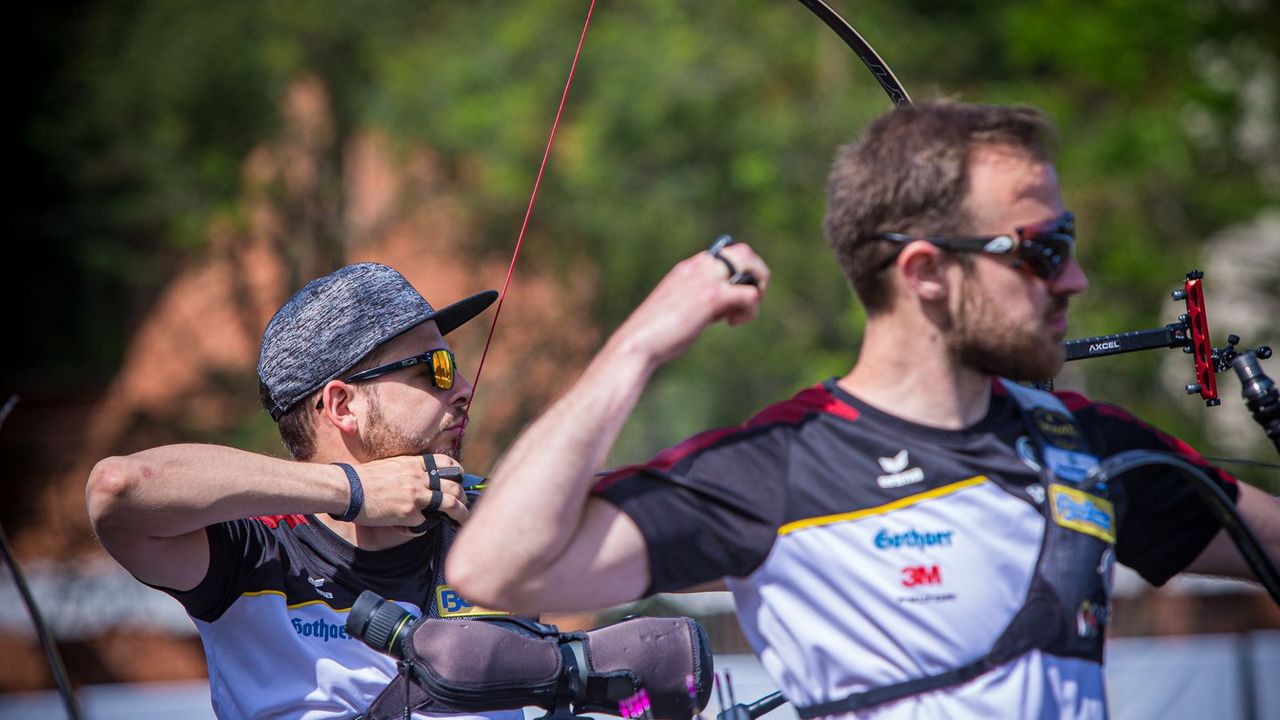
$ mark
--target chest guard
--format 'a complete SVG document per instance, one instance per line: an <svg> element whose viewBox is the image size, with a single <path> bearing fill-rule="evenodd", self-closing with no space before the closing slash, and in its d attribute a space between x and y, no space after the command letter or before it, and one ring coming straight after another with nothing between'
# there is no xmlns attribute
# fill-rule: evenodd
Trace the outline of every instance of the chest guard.
<svg viewBox="0 0 1280 720"><path fill-rule="evenodd" d="M371 592L363 593L348 614L347 631L376 649L397 656L401 672L356 720L398 720L412 711L440 713L477 713L531 707L544 708L548 718L564 719L588 712L618 714L622 703L643 703L652 715L665 718L691 718L706 706L712 688L713 662L709 640L702 626L690 618L629 617L617 623L584 632L561 633L555 626L472 605L455 593L443 580L444 559L456 535L457 525L442 520L434 531L441 533L435 559L434 593L424 615L417 619Z"/></svg>
<svg viewBox="0 0 1280 720"><path fill-rule="evenodd" d="M1045 521L1045 530L1031 583L1021 607L984 656L947 671L857 693L838 700L798 708L800 717L807 719L860 710L929 691L962 684L1034 650L1057 656L1102 662L1104 634L1109 617L1117 531L1115 509L1105 483L1083 491L1081 485L1098 463L1098 458L1091 453L1076 419L1055 395L1001 379L1020 411L1030 440L1037 452L1044 497L1038 504Z"/></svg>

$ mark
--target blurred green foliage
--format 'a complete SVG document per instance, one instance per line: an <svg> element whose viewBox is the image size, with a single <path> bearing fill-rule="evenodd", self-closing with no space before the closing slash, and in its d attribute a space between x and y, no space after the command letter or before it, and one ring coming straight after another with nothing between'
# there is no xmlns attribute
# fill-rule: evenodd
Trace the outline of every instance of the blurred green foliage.
<svg viewBox="0 0 1280 720"><path fill-rule="evenodd" d="M25 278L47 298L19 320L19 376L24 382L102 381L112 374L133 323L175 265L197 258L210 220L236 214L240 163L252 145L280 131L278 101L286 82L307 73L321 78L330 90L339 140L358 127L380 127L402 144L433 147L477 219L481 253L510 252L586 8L584 0L179 2L175 0L104 0L87 4L27 8L25 46L35 77L18 90L23 107L19 155L33 179L19 197L18 240L36 248L40 260ZM862 317L822 241L823 186L834 149L890 104L845 46L801 6L788 0L638 0L598 5L522 261L569 270L568 257L586 257L599 268L595 317L567 320L613 327L671 265L725 231L758 247L775 272L761 319L742 329L715 328L685 357L659 374L618 445L614 460L635 460L696 430L741 420L760 406L848 368L856 356ZM1257 110L1244 88L1251 77L1280 78L1280 12L1274 2L1086 0L836 2L832 2L880 51L914 96L1042 105L1060 122L1063 189L1081 221L1081 256L1093 284L1073 314L1073 336L1161 326L1178 314L1166 293L1204 259L1206 238L1280 203L1275 154L1250 152L1238 137L1246 117L1277 123L1276 92ZM1201 441L1199 404L1156 390L1157 352L1086 367L1088 391ZM331 161L341 167L341 141Z"/></svg>

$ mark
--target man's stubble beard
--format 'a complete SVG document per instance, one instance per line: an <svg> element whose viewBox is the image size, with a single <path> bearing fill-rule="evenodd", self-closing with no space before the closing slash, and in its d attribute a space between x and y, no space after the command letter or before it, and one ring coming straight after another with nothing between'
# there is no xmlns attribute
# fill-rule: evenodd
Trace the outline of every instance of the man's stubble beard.
<svg viewBox="0 0 1280 720"><path fill-rule="evenodd" d="M1044 316L1033 320L1030 326L1013 324L1000 315L998 304L984 294L976 278L967 272L960 291L960 310L952 320L951 327L946 334L946 344L954 362L961 366L1017 381L1037 381L1051 379L1059 372L1065 360L1065 349L1048 329L1048 317L1066 309L1066 298L1055 298Z"/></svg>
<svg viewBox="0 0 1280 720"><path fill-rule="evenodd" d="M452 440L444 439L443 430L454 422L453 418L446 416L438 427L426 434L415 436L409 434L400 427L387 422L377 392L370 392L367 403L368 407L367 430L361 441L369 458L380 459L399 456L420 455L428 453L446 455L460 461L459 453Z"/></svg>

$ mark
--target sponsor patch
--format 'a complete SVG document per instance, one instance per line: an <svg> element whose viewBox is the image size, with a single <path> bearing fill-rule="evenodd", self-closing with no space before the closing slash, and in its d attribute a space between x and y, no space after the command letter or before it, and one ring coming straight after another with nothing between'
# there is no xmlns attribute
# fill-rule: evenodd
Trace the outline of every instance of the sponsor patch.
<svg viewBox="0 0 1280 720"><path fill-rule="evenodd" d="M1109 618L1109 611L1106 605L1086 600L1079 606L1077 614L1077 635L1082 638L1091 638L1096 636L1104 630Z"/></svg>
<svg viewBox="0 0 1280 720"><path fill-rule="evenodd" d="M1047 443L1062 448L1073 450L1079 449L1081 445L1078 428L1071 418L1059 412L1042 408L1036 408L1032 413L1032 418L1036 425L1043 434Z"/></svg>
<svg viewBox="0 0 1280 720"><path fill-rule="evenodd" d="M1034 446L1030 438L1024 435L1019 437L1015 442L1015 449L1018 456L1022 462L1033 470L1039 472L1041 469Z"/></svg>
<svg viewBox="0 0 1280 720"><path fill-rule="evenodd" d="M507 612L486 609L468 602L448 585L438 585L436 589L436 606L441 617L492 616L500 615L505 616L511 614Z"/></svg>
<svg viewBox="0 0 1280 720"><path fill-rule="evenodd" d="M1094 469L1099 465L1098 457L1085 453L1046 445L1044 449L1044 462L1055 477L1065 481L1077 484L1083 482Z"/></svg>
<svg viewBox="0 0 1280 720"><path fill-rule="evenodd" d="M1046 496L1044 487L1036 483L1025 488L1025 491L1030 498L1037 504L1042 504L1044 501Z"/></svg>
<svg viewBox="0 0 1280 720"><path fill-rule="evenodd" d="M942 581L939 566L934 564L929 566L917 566L905 567L901 569L901 582L904 587L915 587L923 585L941 585Z"/></svg>
<svg viewBox="0 0 1280 720"><path fill-rule="evenodd" d="M1114 507L1110 501L1084 492L1055 483L1049 487L1051 512L1056 523L1062 526L1103 540L1113 545L1116 541L1116 532Z"/></svg>
<svg viewBox="0 0 1280 720"><path fill-rule="evenodd" d="M292 618L290 622L294 630L301 637L316 638L326 642L339 639L345 640L350 638L343 624L331 623L321 619L305 622L297 618Z"/></svg>
<svg viewBox="0 0 1280 720"><path fill-rule="evenodd" d="M881 550L911 548L922 548L952 546L954 531L947 530L932 532L921 532L914 529L899 533L891 533L885 529L880 529L873 540L876 548Z"/></svg>

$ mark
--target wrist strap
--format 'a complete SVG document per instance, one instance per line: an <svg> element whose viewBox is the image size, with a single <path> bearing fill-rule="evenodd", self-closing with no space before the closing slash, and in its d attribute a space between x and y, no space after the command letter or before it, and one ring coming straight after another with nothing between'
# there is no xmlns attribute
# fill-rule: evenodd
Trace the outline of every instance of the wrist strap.
<svg viewBox="0 0 1280 720"><path fill-rule="evenodd" d="M352 522L359 514L363 505L363 491L360 479L354 468L350 464L337 462L331 464L340 467L346 474L350 489L350 500L346 511L340 516L330 513L330 516L339 521L346 522Z"/></svg>

